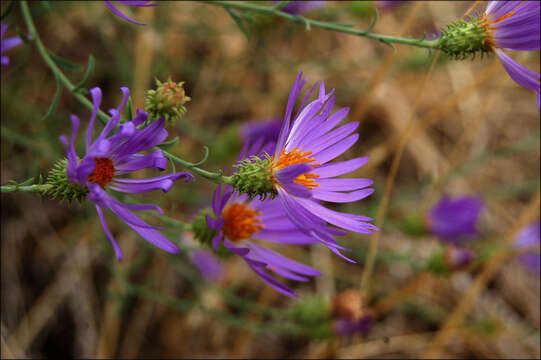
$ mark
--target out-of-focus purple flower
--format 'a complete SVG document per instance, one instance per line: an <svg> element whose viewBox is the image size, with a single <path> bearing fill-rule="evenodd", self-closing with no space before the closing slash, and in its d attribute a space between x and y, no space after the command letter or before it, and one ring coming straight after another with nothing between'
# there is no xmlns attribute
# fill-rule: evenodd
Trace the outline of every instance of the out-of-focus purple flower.
<svg viewBox="0 0 541 360"><path fill-rule="evenodd" d="M540 221L538 221L522 229L518 234L515 240L515 245L519 248L524 248L528 247L533 248L537 247L537 249L532 249L532 251L519 256L519 260L530 270L535 274L539 275L541 270L541 256L539 252L540 240Z"/></svg>
<svg viewBox="0 0 541 360"><path fill-rule="evenodd" d="M214 282L220 281L223 277L225 273L223 268L218 259L208 250L200 249L201 250L196 250L190 253L190 260L198 269L206 280Z"/></svg>
<svg viewBox="0 0 541 360"><path fill-rule="evenodd" d="M443 241L454 244L459 244L465 237L477 235L476 223L479 216L484 207L481 197L461 197L453 199L445 195L430 211L427 217L427 227L430 232L439 237Z"/></svg>
<svg viewBox="0 0 541 360"><path fill-rule="evenodd" d="M353 320L348 318L344 318L338 319L333 321L332 326L333 332L338 336L345 337L349 337L357 333L363 334L367 334L372 329L373 325L373 317L369 312L357 320Z"/></svg>
<svg viewBox="0 0 541 360"><path fill-rule="evenodd" d="M116 0L117 3L119 3L130 6L143 7L148 7L158 5L152 0ZM130 18L116 8L110 0L104 0L109 9L117 15L126 20L135 24L145 26L146 24L141 23L134 20Z"/></svg>
<svg viewBox="0 0 541 360"><path fill-rule="evenodd" d="M446 250L444 256L446 265L448 269L455 270L460 270L465 268L469 266L474 258L474 251L470 249L456 247L454 246L449 246Z"/></svg>
<svg viewBox="0 0 541 360"><path fill-rule="evenodd" d="M8 26L7 24L2 24L0 27L0 59L2 66L7 66L10 60L8 56L4 55L4 52L23 43L19 36L4 39Z"/></svg>
<svg viewBox="0 0 541 360"><path fill-rule="evenodd" d="M406 2L408 2L404 0L379 0L381 1L376 1L374 2L376 7L382 10L385 10L393 8L397 6Z"/></svg>
<svg viewBox="0 0 541 360"><path fill-rule="evenodd" d="M299 15L313 10L319 8L324 7L327 3L324 1L292 1L288 3L288 4L281 8L281 10L287 13L294 15ZM272 3L277 4L281 2L280 0L276 0Z"/></svg>
<svg viewBox="0 0 541 360"><path fill-rule="evenodd" d="M86 134L86 152L82 159L78 159L74 144L80 122L77 116L71 114L72 134L70 141L64 134L60 139L66 147L68 164L66 171L69 181L83 186L89 189L88 198L94 203L104 231L114 247L117 258L121 261L123 254L108 228L102 209L109 209L124 221L143 238L154 245L170 253L178 253L178 247L158 231L156 227L148 225L130 210L156 210L160 215L164 214L161 208L153 204L124 204L119 202L105 191L106 187L116 191L127 193L144 193L160 189L164 192L169 191L175 181L183 178L189 181L194 177L190 174L183 172L173 173L153 178L135 179L119 177L143 169L152 168L162 171L166 169L167 160L159 149L145 155L137 153L153 148L164 141L168 134L164 127L165 120L162 118L141 129L136 128L147 120L149 114L138 109L134 118L130 121L122 123L114 134L109 135L119 124L122 111L129 99L129 88L121 87L124 96L121 105L116 109L110 109L111 118L97 138L92 142L93 127L102 99L102 92L97 86L89 90L93 101L93 109Z"/></svg>
<svg viewBox="0 0 541 360"><path fill-rule="evenodd" d="M320 204L320 201L339 203L355 202L372 194L374 190L370 187L373 183L371 179L334 178L360 168L369 160L367 156L340 162L330 162L354 145L360 136L354 132L360 123L354 122L335 128L348 114L350 108L343 108L331 114L335 101L333 88L327 95L324 83L320 83L319 94L315 100L306 104L317 84L309 91L294 116L292 116L295 103L306 80L300 72L290 93L286 111L271 165L274 186L287 217L307 235L316 239L346 261L355 262L341 254L340 250L349 250L338 245L334 236L347 233L341 229L367 234L379 229L368 221L373 220L365 216L334 211ZM329 228L327 222L339 228Z"/></svg>
<svg viewBox="0 0 541 360"><path fill-rule="evenodd" d="M256 199L251 199L245 194L233 193L233 188L228 185L223 188L220 184L214 194L212 206L215 217L206 216L206 221L209 228L215 230L216 234L212 240L212 246L215 251L222 243L228 250L242 258L251 268L256 273L274 289L290 297L297 297L291 289L271 276L267 271L292 280L304 282L309 281L309 277L319 276L321 274L318 270L290 259L257 243L254 239L282 244L311 244L317 241L299 230L295 224L289 220L278 199L263 201ZM260 139L257 143L245 146L239 157L240 160L247 156L261 154L262 143Z"/></svg>
<svg viewBox="0 0 541 360"><path fill-rule="evenodd" d="M333 319L332 326L333 332L338 336L349 337L356 333L366 334L370 331L373 325L373 316L370 310L363 309L362 302L363 300L360 292L356 290L350 289L339 294L334 297L332 303L332 315Z"/></svg>
<svg viewBox="0 0 541 360"><path fill-rule="evenodd" d="M275 145L279 135L281 127L281 120L278 118L271 118L264 122L260 122L248 123L243 126L241 130L241 136L245 144L246 143L254 143L258 141L262 141L265 145L263 150L269 154L274 153Z"/></svg>
<svg viewBox="0 0 541 360"><path fill-rule="evenodd" d="M536 92L538 109L541 113L540 100L540 75L522 66L505 53L504 50L519 51L534 51L540 49L540 1L489 1L482 19L488 37L487 41L501 61L506 70L511 78L520 85L532 91Z"/></svg>

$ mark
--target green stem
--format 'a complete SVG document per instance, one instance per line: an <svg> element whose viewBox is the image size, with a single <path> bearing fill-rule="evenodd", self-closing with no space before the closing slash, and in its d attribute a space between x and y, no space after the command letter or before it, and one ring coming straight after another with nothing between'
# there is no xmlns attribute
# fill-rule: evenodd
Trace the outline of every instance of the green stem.
<svg viewBox="0 0 541 360"><path fill-rule="evenodd" d="M439 42L436 40L415 39L384 35L372 33L368 30L360 30L347 26L334 23L309 19L299 15L293 15L282 11L274 7L264 6L246 2L215 0L206 0L205 2L212 5L216 5L228 8L234 8L247 11L251 11L283 18L292 22L305 25L308 31L312 26L317 27L332 31L340 32L376 40L386 43L398 43L413 46L437 49Z"/></svg>
<svg viewBox="0 0 541 360"><path fill-rule="evenodd" d="M54 74L58 77L65 88L81 103L89 109L93 111L93 104L83 95L75 91L75 87L56 64L43 44L36 29L26 0L21 0L20 3L24 19L32 38L36 44L38 51L45 62ZM201 169L194 164L183 160L171 154L164 150L162 150L165 157L171 160L216 183L223 183L230 184L231 180L230 177L224 176L220 173L214 173ZM109 115L98 109L98 117L103 124L106 124L110 119Z"/></svg>
<svg viewBox="0 0 541 360"><path fill-rule="evenodd" d="M0 186L1 193L2 192L22 192L39 193L43 193L50 189L53 185L49 184L33 185L29 185L23 186L15 184L16 185L12 185Z"/></svg>

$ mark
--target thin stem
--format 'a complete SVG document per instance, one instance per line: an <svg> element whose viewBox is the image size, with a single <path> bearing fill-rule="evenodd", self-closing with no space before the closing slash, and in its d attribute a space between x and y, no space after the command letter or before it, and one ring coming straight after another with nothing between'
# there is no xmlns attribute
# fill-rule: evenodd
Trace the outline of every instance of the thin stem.
<svg viewBox="0 0 541 360"><path fill-rule="evenodd" d="M49 184L43 184L27 185L23 186L16 184L12 185L0 186L0 191L3 192L22 192L39 193L43 193L50 189L53 185Z"/></svg>
<svg viewBox="0 0 541 360"><path fill-rule="evenodd" d="M218 0L207 0L206 3L221 6L227 8L234 8L247 11L251 11L283 18L292 22L305 25L308 31L312 27L317 27L332 31L340 32L363 37L387 43L397 43L426 48L438 48L438 40L415 39L384 35L372 33L368 30L360 30L347 26L334 23L309 19L299 15L293 15L282 11L274 7L263 6L247 2L228 1Z"/></svg>
<svg viewBox="0 0 541 360"><path fill-rule="evenodd" d="M41 41L41 40L36 29L26 0L20 0L21 8L25 22L41 56L54 74L58 77L65 88L81 103L89 109L93 110L93 103L83 95L75 91L75 86L65 75L50 56L47 50ZM164 156L171 160L216 183L222 183L231 184L231 178L223 175L220 173L215 173L200 169L197 165L183 160L171 154L164 150L162 150ZM103 124L106 124L110 119L109 115L98 109L98 117Z"/></svg>

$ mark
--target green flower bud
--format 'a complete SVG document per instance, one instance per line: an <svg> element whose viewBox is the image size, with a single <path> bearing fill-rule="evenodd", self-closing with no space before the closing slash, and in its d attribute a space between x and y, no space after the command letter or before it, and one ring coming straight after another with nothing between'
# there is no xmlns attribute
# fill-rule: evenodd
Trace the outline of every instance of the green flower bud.
<svg viewBox="0 0 541 360"><path fill-rule="evenodd" d="M238 192L248 194L250 198L254 198L255 196L259 196L261 200L265 200L269 196L271 200L276 197L277 193L273 179L272 166L272 159L266 152L263 159L256 156L252 156L239 162L235 167L236 171L232 178L232 182L231 184Z"/></svg>
<svg viewBox="0 0 541 360"><path fill-rule="evenodd" d="M439 48L445 53L457 59L464 59L471 55L475 56L478 52L482 55L486 53L492 52L491 39L486 22L481 18L470 17L468 21L460 20L450 23L445 30L442 30L439 42Z"/></svg>
<svg viewBox="0 0 541 360"><path fill-rule="evenodd" d="M165 82L161 82L157 79L155 79L157 88L154 90L148 90L146 95L144 109L148 113L150 118L156 120L163 117L170 123L174 123L186 113L185 103L191 100L190 97L186 96L183 86L184 82L175 83L170 78Z"/></svg>
<svg viewBox="0 0 541 360"><path fill-rule="evenodd" d="M63 201L71 203L75 200L81 203L85 201L89 192L88 188L78 183L71 183L68 178L66 171L68 164L68 160L65 158L58 161L49 172L45 183L52 186L42 194L52 199L60 198Z"/></svg>
<svg viewBox="0 0 541 360"><path fill-rule="evenodd" d="M213 216L214 214L211 209L203 209L200 213L195 219L192 224L192 231L194 235L195 239L196 239L203 245L210 248L212 245L212 238L216 235L216 231L208 227L206 220L206 215Z"/></svg>

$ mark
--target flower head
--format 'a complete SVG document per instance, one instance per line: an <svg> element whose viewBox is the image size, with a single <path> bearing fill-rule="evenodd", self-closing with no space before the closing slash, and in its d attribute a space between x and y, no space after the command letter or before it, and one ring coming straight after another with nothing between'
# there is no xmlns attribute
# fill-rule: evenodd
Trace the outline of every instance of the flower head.
<svg viewBox="0 0 541 360"><path fill-rule="evenodd" d="M67 163L66 174L70 183L81 185L88 189L88 198L94 203L103 228L114 248L117 257L120 261L124 255L109 230L102 209L109 209L124 221L143 238L154 245L170 253L178 253L178 247L158 231L156 227L148 225L130 210L156 210L160 215L164 212L157 206L152 204L123 204L107 193L106 188L125 193L144 193L160 189L166 193L173 185L174 181L184 178L187 182L193 178L191 174L183 172L173 173L153 178L129 179L120 176L140 170L150 168L162 171L166 169L167 160L159 149L147 154L138 154L142 151L148 150L163 142L168 134L164 127L164 118L143 128L138 128L149 116L143 111L137 110L136 115L132 120L122 123L114 134L110 134L120 123L120 114L128 101L129 91L126 87L121 88L124 96L121 105L116 109L109 110L111 118L98 137L93 140L93 127L102 99L101 90L97 87L90 90L93 102L93 109L86 134L86 154L79 160L77 156L74 144L80 121L77 116L71 114L72 135L70 140L64 135L59 138L67 148Z"/></svg>
<svg viewBox="0 0 541 360"><path fill-rule="evenodd" d="M353 202L364 198L373 193L372 180L334 178L360 168L368 161L368 157L362 157L340 162L331 163L331 161L345 152L355 144L359 136L353 133L358 125L358 121L335 128L346 116L349 109L343 108L331 114L335 101L333 95L334 89L327 94L323 82L320 86L318 98L306 104L316 85L309 91L300 107L292 118L294 105L305 82L300 72L290 94L284 119L273 157L265 160L255 160L243 166L258 166L262 169L257 175L270 174L266 182L272 185L271 197L277 195L288 218L307 235L326 245L329 249L348 261L354 262L341 254L339 250L348 250L338 245L333 235L345 235L343 230L328 227L327 223L346 230L368 234L378 229L369 223L372 219L364 216L334 211L320 204L320 201L339 203ZM249 185L249 181L244 181L248 176L246 171L239 171L233 177L234 184L238 183L242 186ZM258 188L266 188L257 182ZM245 192L252 194L249 190Z"/></svg>
<svg viewBox="0 0 541 360"><path fill-rule="evenodd" d="M3 66L7 66L10 60L8 56L4 55L4 52L18 45L22 44L22 40L19 36L4 39L8 26L7 24L2 24L0 27L0 61Z"/></svg>
<svg viewBox="0 0 541 360"><path fill-rule="evenodd" d="M185 104L191 100L191 98L187 96L183 87L184 82L174 83L169 76L168 80L163 83L156 78L156 89L148 90L145 99L145 110L152 119L158 119L163 116L169 123L174 123L183 116L186 112Z"/></svg>
<svg viewBox="0 0 541 360"><path fill-rule="evenodd" d="M497 55L511 78L520 85L536 93L538 107L540 111L540 75L520 65L507 54L504 50L517 51L534 51L540 49L540 1L489 1L484 13L466 20L460 20L448 25L447 29L443 30L439 42L440 49L450 55L459 58L464 58L471 54L492 52Z"/></svg>
<svg viewBox="0 0 541 360"><path fill-rule="evenodd" d="M518 234L515 240L515 246L519 248L524 248L529 247L533 249L526 253L519 256L519 260L530 270L535 274L539 275L541 270L541 256L539 252L540 240L540 221L538 221L522 229Z"/></svg>
<svg viewBox="0 0 541 360"><path fill-rule="evenodd" d="M476 225L479 216L484 207L483 203L480 197L461 197L453 199L449 197L445 196L436 204L435 204L428 214L426 220L428 230L445 242L456 244L461 243L465 237L477 235Z"/></svg>
<svg viewBox="0 0 541 360"><path fill-rule="evenodd" d="M325 1L292 1L288 3L288 4L281 8L281 10L287 13L294 15L298 15L326 6ZM272 3L277 4L281 2L280 0L276 0Z"/></svg>
<svg viewBox="0 0 541 360"><path fill-rule="evenodd" d="M144 7L148 7L158 5L152 0L116 0L117 3L119 3L130 6ZM123 13L114 6L110 0L104 0L109 9L117 15L126 20L135 24L145 26L146 24L141 23L134 20L130 18Z"/></svg>
<svg viewBox="0 0 541 360"><path fill-rule="evenodd" d="M362 298L360 292L353 290L347 290L334 297L332 304L332 315L334 320L332 323L333 332L338 336L349 337L356 333L366 334L370 331L373 325L373 316L371 311L362 308Z"/></svg>
<svg viewBox="0 0 541 360"><path fill-rule="evenodd" d="M290 259L260 244L257 240L281 244L310 244L316 241L299 230L295 224L289 220L283 208L278 199L263 201L249 198L246 194L233 193L233 187L219 185L214 194L212 205L214 216L206 215L206 221L209 228L215 231L212 241L212 248L216 251L221 244L232 253L241 257L250 267L256 273L274 289L288 296L297 297L291 289L271 276L269 272L292 280L304 282L309 280L308 277L318 276L321 274L318 270ZM240 158L252 154L259 153L262 145L261 141L249 146L245 146Z"/></svg>
<svg viewBox="0 0 541 360"><path fill-rule="evenodd" d="M538 109L541 111L540 102L540 75L522 66L505 53L503 49L515 51L532 51L540 49L540 1L489 1L488 5L482 18L483 25L487 33L487 41L502 63L511 78L520 85L532 91L536 92Z"/></svg>

